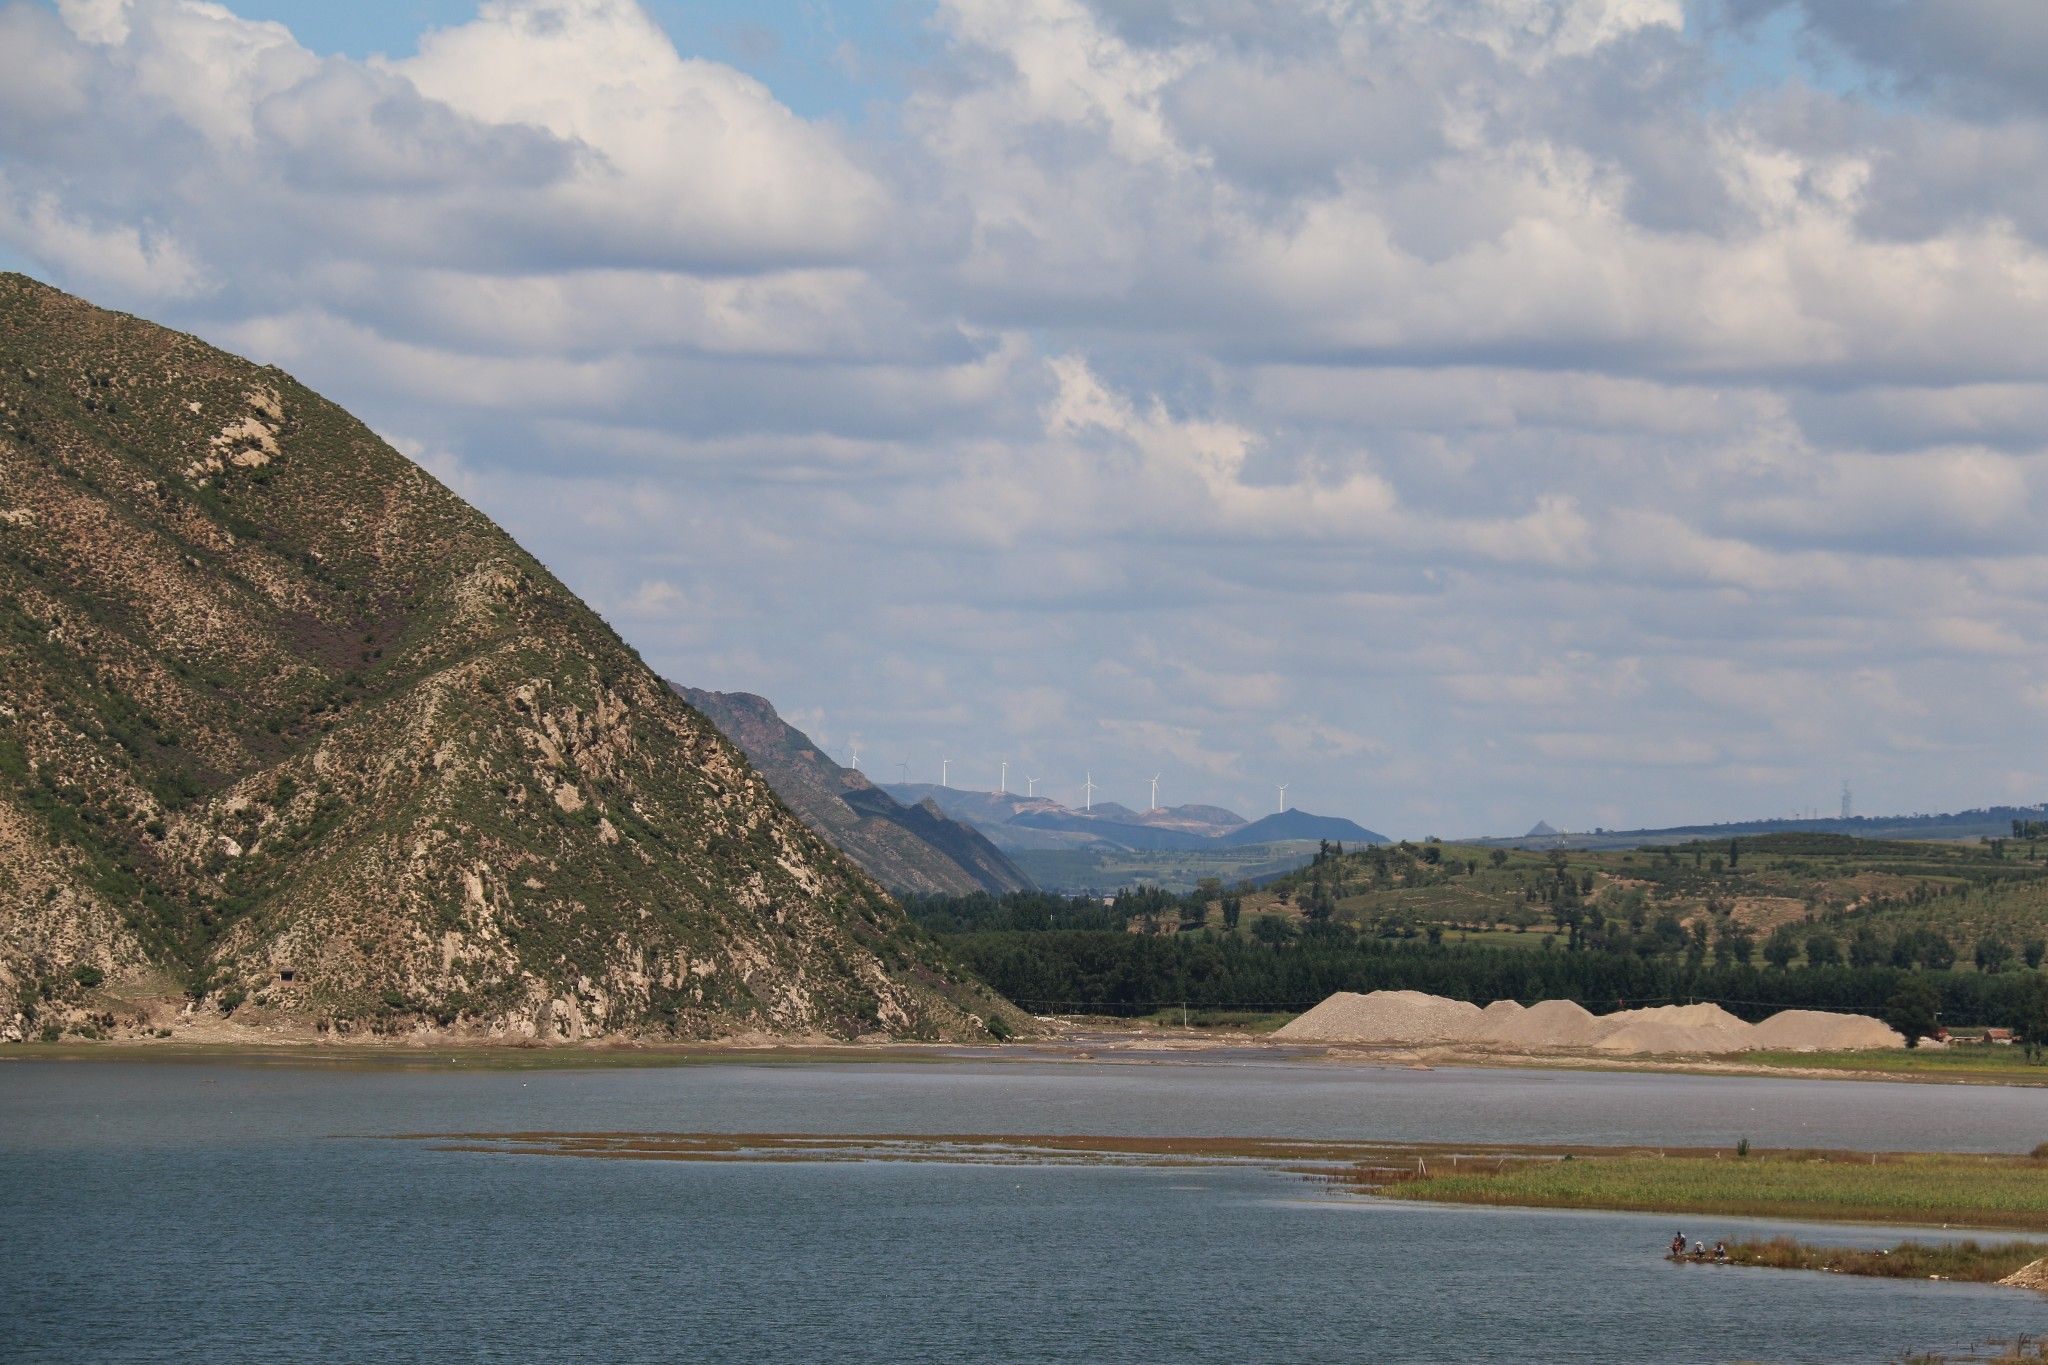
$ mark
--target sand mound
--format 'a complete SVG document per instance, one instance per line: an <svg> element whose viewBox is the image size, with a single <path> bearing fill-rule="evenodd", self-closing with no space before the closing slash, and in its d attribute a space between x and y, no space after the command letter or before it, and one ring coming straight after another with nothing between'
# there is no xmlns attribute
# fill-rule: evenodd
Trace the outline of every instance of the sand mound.
<svg viewBox="0 0 2048 1365"><path fill-rule="evenodd" d="M1750 1046L1748 1026L1738 1030L1693 1026L1651 1019L1634 1019L1623 1023L1593 1044L1594 1049L1601 1052L1638 1054L1661 1053L1711 1054L1743 1051Z"/></svg>
<svg viewBox="0 0 2048 1365"><path fill-rule="evenodd" d="M1713 1004L1659 1006L1613 1013L1597 1020L1606 1030L1593 1044L1596 1050L1615 1053L1724 1053L1744 1050L1752 1046L1753 1026Z"/></svg>
<svg viewBox="0 0 2048 1365"><path fill-rule="evenodd" d="M1589 1046L1604 1032L1601 1021L1573 1001L1548 1000L1522 1010L1486 1020L1474 1040L1530 1049Z"/></svg>
<svg viewBox="0 0 2048 1365"><path fill-rule="evenodd" d="M1715 1004L1699 1003L1682 1006L1670 1005L1625 1011L1606 1017L1613 1020L1644 1021L1675 1025L1683 1027L1743 1032L1751 1029L1751 1025Z"/></svg>
<svg viewBox="0 0 2048 1365"><path fill-rule="evenodd" d="M1413 1043L1425 1044L1461 1041L1472 1035L1483 1013L1473 1004L1413 991L1377 991L1364 995L1341 991L1275 1031L1274 1038L1326 1041Z"/></svg>
<svg viewBox="0 0 2048 1365"><path fill-rule="evenodd" d="M1904 1045L1903 1037L1877 1019L1861 1015L1838 1014L1807 1010L1787 1010L1771 1016L1754 1027L1752 1046L1761 1049L1801 1051L1898 1048Z"/></svg>
<svg viewBox="0 0 2048 1365"><path fill-rule="evenodd" d="M1533 1052L1556 1049L1590 1049L1609 1054L1723 1054L1755 1049L1822 1050L1900 1047L1904 1040L1881 1022L1866 1016L1791 1009L1754 1026L1714 1004L1665 1005L1596 1016L1572 1001L1550 1000L1525 1008L1513 1000L1494 1001L1482 1010L1469 1003L1413 991L1378 991L1365 995L1341 991L1278 1030L1273 1037L1300 1040L1421 1045L1479 1043Z"/></svg>

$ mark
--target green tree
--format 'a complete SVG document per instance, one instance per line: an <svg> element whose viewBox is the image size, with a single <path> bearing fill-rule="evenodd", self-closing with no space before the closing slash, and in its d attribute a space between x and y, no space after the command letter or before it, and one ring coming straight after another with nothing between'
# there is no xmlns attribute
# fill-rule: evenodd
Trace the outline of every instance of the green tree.
<svg viewBox="0 0 2048 1365"><path fill-rule="evenodd" d="M1502 866L1508 861L1508 856L1505 850L1496 847L1489 853L1489 860L1496 869Z"/></svg>
<svg viewBox="0 0 2048 1365"><path fill-rule="evenodd" d="M1900 981L1887 1002L1884 1014L1885 1022L1904 1036L1908 1047L1917 1047L1921 1038L1934 1035L1938 1027L1939 994L1932 984L1917 976L1909 976Z"/></svg>
<svg viewBox="0 0 2048 1365"><path fill-rule="evenodd" d="M1974 950L1974 960L1979 970L1989 974L1996 974L2004 970L2014 955L2012 946L1996 935L1987 934L1979 938Z"/></svg>
<svg viewBox="0 0 2048 1365"><path fill-rule="evenodd" d="M1238 928L1242 913L1242 898L1236 895L1231 895L1224 898L1222 904L1223 919L1226 929L1233 932Z"/></svg>
<svg viewBox="0 0 2048 1365"><path fill-rule="evenodd" d="M1800 945L1797 930L1790 923L1779 925L1766 940L1762 950L1766 962L1776 969L1783 970L1789 967L1791 961L1799 953Z"/></svg>
<svg viewBox="0 0 2048 1365"><path fill-rule="evenodd" d="M1269 946L1277 947L1290 941L1296 936L1293 927L1285 917L1272 914L1263 914L1254 919L1251 932L1254 939Z"/></svg>
<svg viewBox="0 0 2048 1365"><path fill-rule="evenodd" d="M1888 955L1887 946L1876 930L1869 925L1859 927L1849 943L1848 960L1852 968L1865 969L1876 967L1884 963Z"/></svg>
<svg viewBox="0 0 2048 1365"><path fill-rule="evenodd" d="M2022 949L2023 960L2029 969L2037 969L2041 966L2044 956L2048 956L2048 941L2036 938L2025 942Z"/></svg>
<svg viewBox="0 0 2048 1365"><path fill-rule="evenodd" d="M1839 941L1833 934L1825 931L1811 933L1805 940L1805 953L1807 964L1814 967L1824 967L1841 965L1843 955Z"/></svg>
<svg viewBox="0 0 2048 1365"><path fill-rule="evenodd" d="M2031 982L2020 1000L2018 1010L2012 1022L2016 1034L2024 1046L2029 1061L2038 1064L2048 1046L2048 981L2037 977Z"/></svg>

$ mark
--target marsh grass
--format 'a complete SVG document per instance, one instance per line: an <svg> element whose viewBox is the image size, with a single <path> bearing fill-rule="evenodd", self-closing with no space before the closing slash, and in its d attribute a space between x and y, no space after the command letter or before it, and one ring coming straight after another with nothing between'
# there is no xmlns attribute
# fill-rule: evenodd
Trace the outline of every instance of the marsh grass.
<svg viewBox="0 0 2048 1365"><path fill-rule="evenodd" d="M2029 1156L1758 1151L1743 1159L1717 1154L1660 1155L1637 1153L1566 1160L1504 1160L1492 1165L1473 1163L1453 1173L1437 1168L1387 1184L1383 1192L1406 1198L1455 1203L1645 1211L2048 1230L2048 1163Z"/></svg>
<svg viewBox="0 0 2048 1365"><path fill-rule="evenodd" d="M1761 1051L1742 1054L1738 1060L1747 1066L1805 1070L1816 1069L1916 1079L1942 1079L1962 1081L1993 1081L2039 1085L2048 1083L2048 1066L2030 1063L2022 1049L2010 1047L1964 1046L1945 1049L1798 1052L1794 1051Z"/></svg>
<svg viewBox="0 0 2048 1365"><path fill-rule="evenodd" d="M1950 1243L1907 1242L1885 1249L1816 1246L1788 1237L1730 1243L1728 1264L1784 1269L1809 1270L1885 1278L1934 1279L1994 1283L2048 1255L2048 1244L2033 1242L1980 1243L1974 1240Z"/></svg>

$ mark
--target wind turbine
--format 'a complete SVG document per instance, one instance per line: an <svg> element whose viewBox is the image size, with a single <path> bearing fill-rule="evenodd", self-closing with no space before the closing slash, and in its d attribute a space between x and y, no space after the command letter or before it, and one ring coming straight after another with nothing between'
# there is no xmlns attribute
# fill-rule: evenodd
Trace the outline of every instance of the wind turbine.
<svg viewBox="0 0 2048 1365"><path fill-rule="evenodd" d="M1159 809L1157 798L1157 790L1160 779L1160 775L1156 773L1150 781L1151 791L1150 804L1147 811L1155 811Z"/></svg>
<svg viewBox="0 0 2048 1365"><path fill-rule="evenodd" d="M1087 774L1084 780L1084 811L1092 810L1092 793L1096 785L1092 781L1092 772Z"/></svg>
<svg viewBox="0 0 2048 1365"><path fill-rule="evenodd" d="M942 756L941 781L939 785L943 788L948 787L948 772L949 758Z"/></svg>
<svg viewBox="0 0 2048 1365"><path fill-rule="evenodd" d="M1285 795L1290 784L1281 783L1283 784L1277 784L1279 797L1279 813L1284 814L1287 809Z"/></svg>
<svg viewBox="0 0 2048 1365"><path fill-rule="evenodd" d="M1027 776L1027 797L1035 797L1035 784L1038 779L1034 777Z"/></svg>
<svg viewBox="0 0 2048 1365"><path fill-rule="evenodd" d="M855 742L851 744L851 761L850 765L853 770L859 771L860 767L858 743Z"/></svg>
<svg viewBox="0 0 2048 1365"><path fill-rule="evenodd" d="M901 775L901 783L908 784L910 777L910 763L906 760L902 760L899 764Z"/></svg>
<svg viewBox="0 0 2048 1365"><path fill-rule="evenodd" d="M1000 764L999 787L999 794L1007 795L1007 760L1003 759Z"/></svg>

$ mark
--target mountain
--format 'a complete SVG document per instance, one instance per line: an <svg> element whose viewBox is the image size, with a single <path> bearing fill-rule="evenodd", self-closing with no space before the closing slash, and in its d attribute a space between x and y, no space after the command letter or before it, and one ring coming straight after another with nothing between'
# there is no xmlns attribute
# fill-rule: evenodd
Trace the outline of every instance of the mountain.
<svg viewBox="0 0 2048 1365"><path fill-rule="evenodd" d="M1184 850L1209 846L1212 836L1171 827L1141 823L1134 819L1117 819L1104 815L1059 809L1050 811L1030 811L1021 813L1010 822L1010 827L1064 831L1111 842L1130 849L1163 850Z"/></svg>
<svg viewBox="0 0 2048 1365"><path fill-rule="evenodd" d="M1065 809L1047 798L1023 796L1015 793L980 792L954 787L923 783L890 783L880 788L903 805L912 806L929 802L950 818L971 823L987 832L988 827L1006 824L1022 812Z"/></svg>
<svg viewBox="0 0 2048 1365"><path fill-rule="evenodd" d="M1777 818L1653 828L1607 829L1566 833L1541 822L1525 836L1472 839L1460 841L1502 847L1521 847L1534 838L1546 840L1545 846L1588 850L1629 849L1782 834L1849 837L1858 839L1915 842L1952 842L2008 837L2025 827L2038 827L2048 820L2048 804L2020 806L1995 806L1955 812L1843 817Z"/></svg>
<svg viewBox="0 0 2048 1365"><path fill-rule="evenodd" d="M288 376L11 274L0 276L0 1035L132 1029L163 1014L166 993L210 1018L351 1032L450 1029L490 1037L705 1036L759 1030L781 1034L983 1036L985 1019L1013 1016L913 928L874 882L799 820L711 723L668 689L604 623L508 536L356 421Z"/></svg>
<svg viewBox="0 0 2048 1365"><path fill-rule="evenodd" d="M1248 823L1244 818L1225 808L1200 804L1188 804L1154 810L1139 817L1140 822L1162 826L1186 829L1192 832L1215 834L1227 833Z"/></svg>
<svg viewBox="0 0 2048 1365"><path fill-rule="evenodd" d="M1140 813L1116 802L1098 801L1089 809L1075 810L1045 798L981 792L923 784L893 784L883 789L901 802L930 800L953 818L970 824L998 847L1035 870L1033 879L1047 885L1044 873L1067 864L1029 855L1075 853L1097 846L1140 852L1200 852L1267 843L1326 839L1362 843L1386 843L1390 840L1347 819L1312 815L1295 809L1248 824L1229 809L1194 804Z"/></svg>
<svg viewBox="0 0 2048 1365"><path fill-rule="evenodd" d="M1237 846L1296 840L1328 840L1350 844L1383 844L1391 842L1387 837L1341 817L1320 816L1290 808L1284 812L1262 818L1220 837L1216 842L1224 845Z"/></svg>
<svg viewBox="0 0 2048 1365"><path fill-rule="evenodd" d="M961 894L984 891L996 894L1034 889L1030 881L1003 852L971 826L949 818L931 801L904 806L857 771L837 765L800 731L786 722L766 699L748 693L721 693L676 686L676 691L738 745L783 801L817 831L888 889L899 892Z"/></svg>

